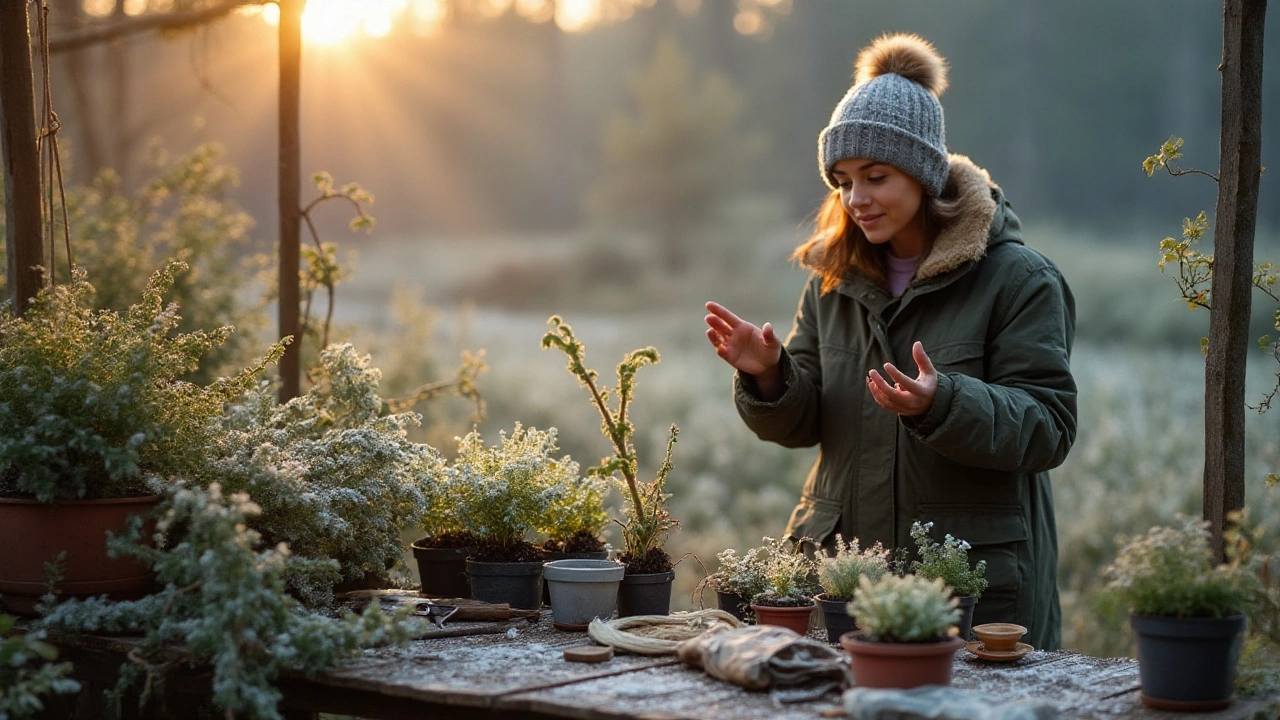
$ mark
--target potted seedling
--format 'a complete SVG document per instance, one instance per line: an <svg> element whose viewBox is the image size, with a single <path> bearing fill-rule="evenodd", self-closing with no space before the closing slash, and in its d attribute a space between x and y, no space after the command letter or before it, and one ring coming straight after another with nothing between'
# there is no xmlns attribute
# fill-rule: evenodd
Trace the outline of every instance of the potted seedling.
<svg viewBox="0 0 1280 720"><path fill-rule="evenodd" d="M752 598L765 592L768 586L760 548L753 548L740 555L732 547L717 554L718 569L698 583L697 592L708 586L716 592L719 608L732 614L742 621L754 620L754 615L750 607Z"/></svg>
<svg viewBox="0 0 1280 720"><path fill-rule="evenodd" d="M879 542L866 550L861 549L857 537L846 543L837 533L835 547L835 554L821 559L818 569L818 580L823 592L814 597L822 611L827 630L829 644L837 644L840 636L857 628L856 619L847 612L848 605L856 593L861 578L865 576L874 581L884 576L889 570L888 553Z"/></svg>
<svg viewBox="0 0 1280 720"><path fill-rule="evenodd" d="M764 536L764 544L759 549L759 556L763 558L762 568L766 584L765 590L751 597L751 608L761 625L775 625L788 628L802 635L806 635L815 604L813 599L816 569L815 562L801 551L802 540L794 544Z"/></svg>
<svg viewBox="0 0 1280 720"><path fill-rule="evenodd" d="M568 369L590 393L592 403L602 417L602 431L612 445L613 453L598 466L588 470L586 474L601 477L620 477L621 490L626 498L621 525L624 549L620 559L627 567L618 596L618 616L657 614L669 613L671 584L674 577L673 563L663 546L669 532L679 524L668 512L664 487L672 468L672 449L679 432L674 424L670 428L665 455L653 481L639 481L637 456L633 441L634 428L628 416L635 386L635 374L644 365L657 363L660 359L656 348L646 347L629 352L617 366L616 404L609 406L609 390L598 383L598 374L585 365L585 348L562 318L554 316L547 321L554 327L542 337L542 348L557 347L568 356Z"/></svg>
<svg viewBox="0 0 1280 720"><path fill-rule="evenodd" d="M434 474L424 489L427 509L423 516L421 526L424 536L411 543L411 549L418 567L422 594L429 597L466 598L471 596L471 588L466 569L466 560L480 542L475 533L465 527L459 514L462 488L456 482L458 474L445 471Z"/></svg>
<svg viewBox="0 0 1280 720"><path fill-rule="evenodd" d="M848 613L857 618L858 631L844 634L839 640L842 647L850 656L856 686L882 688L909 688L921 685L950 685L953 656L965 643L954 634L959 614L957 599L942 579L928 579L915 575L900 576L887 574L876 580L862 575L853 601L848 604Z"/></svg>
<svg viewBox="0 0 1280 720"><path fill-rule="evenodd" d="M1128 608L1137 645L1142 702L1161 709L1205 712L1229 706L1245 625L1245 613L1256 588L1257 576L1243 563L1220 564L1213 557L1207 523L1185 517L1181 526L1152 528L1144 535L1127 539L1114 562L1104 570L1107 596Z"/></svg>
<svg viewBox="0 0 1280 720"><path fill-rule="evenodd" d="M33 614L39 598L46 590L46 565L62 555L58 593L69 596L109 595L114 598L139 598L151 590L154 576L133 559L107 556L107 532L121 532L129 516L149 513L160 501L159 495L174 477L196 474L205 465L223 405L240 396L264 367L284 350L279 345L262 362L231 377L200 385L184 380L205 356L229 337L232 327L180 334L178 308L162 300L186 265L176 261L151 276L140 302L123 312L93 309L93 290L83 271L74 271L71 282L42 288L22 317L13 317L6 306L0 306L0 501L0 573L0 600L12 614Z"/></svg>
<svg viewBox="0 0 1280 720"><path fill-rule="evenodd" d="M456 510L461 524L476 534L478 544L466 563L473 598L493 603L506 603L515 608L536 609L541 605L542 558L539 549L526 539L532 535L545 506L559 501L569 478L577 476L578 465L567 457L556 458L556 430L526 429L518 423L510 433L502 431L499 446L487 447L477 430L459 439L458 454L446 474L458 490Z"/></svg>
<svg viewBox="0 0 1280 720"><path fill-rule="evenodd" d="M968 559L969 543L948 534L941 543L932 540L929 533L934 524L915 521L911 529L911 536L917 545L918 559L911 563L911 572L926 579L940 579L948 586L956 597L961 614L958 623L961 640L970 640L974 607L988 583L985 577L986 561L982 560L971 566Z"/></svg>

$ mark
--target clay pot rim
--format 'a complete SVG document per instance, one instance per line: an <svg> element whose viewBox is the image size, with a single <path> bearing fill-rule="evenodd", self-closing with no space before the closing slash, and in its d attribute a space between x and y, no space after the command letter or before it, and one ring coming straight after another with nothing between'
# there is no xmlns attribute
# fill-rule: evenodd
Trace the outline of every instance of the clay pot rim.
<svg viewBox="0 0 1280 720"><path fill-rule="evenodd" d="M769 611L796 612L805 611L805 612L812 611L818 604L810 597L808 605L789 605L783 606L764 604L753 602L748 603L752 609L763 608Z"/></svg>
<svg viewBox="0 0 1280 720"><path fill-rule="evenodd" d="M987 623L971 627L973 635L987 651L1015 651L1020 639L1028 632L1026 627L1013 623Z"/></svg>
<svg viewBox="0 0 1280 720"><path fill-rule="evenodd" d="M841 647L851 654L855 652L866 655L893 656L925 654L953 654L966 645L965 641L956 636L951 636L942 641L921 642L872 641L865 638L865 631L859 630L840 635L839 642Z"/></svg>
<svg viewBox="0 0 1280 720"><path fill-rule="evenodd" d="M163 499L161 495L148 495L144 496L115 497L94 499L56 500L49 502L42 502L33 498L13 498L0 496L0 504L23 505L68 506L101 505L130 504L150 504L157 503Z"/></svg>

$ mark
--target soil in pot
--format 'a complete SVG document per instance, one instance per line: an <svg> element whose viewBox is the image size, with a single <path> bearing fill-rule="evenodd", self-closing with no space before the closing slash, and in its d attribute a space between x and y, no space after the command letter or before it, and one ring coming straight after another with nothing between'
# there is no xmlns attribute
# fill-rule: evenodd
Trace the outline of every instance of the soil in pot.
<svg viewBox="0 0 1280 720"><path fill-rule="evenodd" d="M950 685L954 655L965 643L958 637L951 637L944 641L920 643L874 642L865 639L860 631L840 636L840 645L850 655L855 684L860 687L906 689L923 685Z"/></svg>
<svg viewBox="0 0 1280 720"><path fill-rule="evenodd" d="M423 537L410 545L418 566L422 594L427 597L460 598L471 597L471 590L466 570L466 559L474 551L477 544L476 538L469 533L450 533L437 537Z"/></svg>
<svg viewBox="0 0 1280 720"><path fill-rule="evenodd" d="M1226 708L1232 701L1232 691L1246 621L1242 614L1223 618L1184 618L1131 615L1130 620L1137 646L1141 689L1140 698L1144 704L1164 710L1205 712Z"/></svg>
<svg viewBox="0 0 1280 720"><path fill-rule="evenodd" d="M152 591L155 575L134 558L110 558L107 553L107 531L123 534L129 515L146 515L160 503L160 496L73 501L45 504L33 500L0 498L0 562L0 603L11 614L34 615L41 596L47 592L47 579L44 565L65 552L58 592L65 597L87 597L105 594L113 600L138 599ZM149 537L152 531L144 527L143 537Z"/></svg>
<svg viewBox="0 0 1280 720"><path fill-rule="evenodd" d="M808 604L784 606L752 603L750 607L755 614L760 625L770 625L784 627L792 630L802 636L807 634L813 611L816 605L812 600L805 599Z"/></svg>
<svg viewBox="0 0 1280 720"><path fill-rule="evenodd" d="M832 645L838 645L840 637L846 633L855 631L857 627L856 620L853 616L849 615L847 610L849 600L829 600L824 593L813 597L821 611L827 631L828 642Z"/></svg>
<svg viewBox="0 0 1280 720"><path fill-rule="evenodd" d="M612 618L620 584L625 572L625 567L619 563L600 559L564 559L544 563L544 581L550 593L554 627L563 630L586 630L592 620L598 618L607 620Z"/></svg>

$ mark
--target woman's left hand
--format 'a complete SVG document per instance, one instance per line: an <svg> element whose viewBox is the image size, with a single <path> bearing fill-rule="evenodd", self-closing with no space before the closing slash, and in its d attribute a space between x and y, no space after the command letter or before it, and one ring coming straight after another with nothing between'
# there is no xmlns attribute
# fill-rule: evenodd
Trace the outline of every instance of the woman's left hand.
<svg viewBox="0 0 1280 720"><path fill-rule="evenodd" d="M913 343L912 354L920 372L916 378L910 378L889 362L884 365L885 372L893 382L893 385L874 369L869 370L867 381L869 391L877 403L885 409L903 416L923 415L930 409L937 391L938 379L936 370L924 350L921 341Z"/></svg>

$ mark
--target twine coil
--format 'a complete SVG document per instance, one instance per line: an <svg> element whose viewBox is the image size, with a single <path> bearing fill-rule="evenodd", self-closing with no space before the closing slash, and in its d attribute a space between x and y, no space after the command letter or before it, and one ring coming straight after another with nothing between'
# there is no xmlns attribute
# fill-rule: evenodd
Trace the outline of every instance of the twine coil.
<svg viewBox="0 0 1280 720"><path fill-rule="evenodd" d="M729 613L718 609L705 609L691 612L679 612L668 615L645 615L625 617L607 621L597 618L592 620L588 628L588 635L598 643L641 655L659 655L674 654L678 643L708 632L741 627L742 623Z"/></svg>

